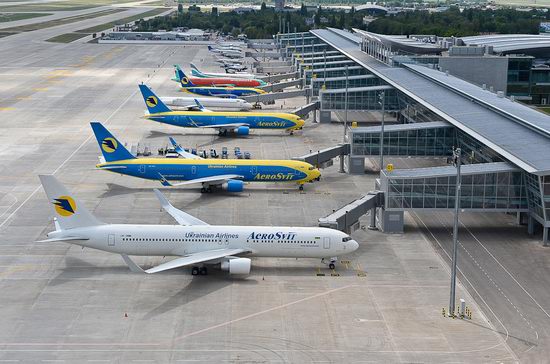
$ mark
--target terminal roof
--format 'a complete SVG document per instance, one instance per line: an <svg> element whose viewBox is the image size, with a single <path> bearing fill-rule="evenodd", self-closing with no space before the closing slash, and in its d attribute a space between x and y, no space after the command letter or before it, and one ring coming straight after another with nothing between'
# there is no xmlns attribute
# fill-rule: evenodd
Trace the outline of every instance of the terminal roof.
<svg viewBox="0 0 550 364"><path fill-rule="evenodd" d="M341 35L342 31L336 32L331 29L321 29L310 31L315 35L359 64L413 100L431 110L446 121L483 143L517 166L531 173L542 175L550 174L550 117L525 105L506 99L453 76L421 66L411 65L404 67L392 67L376 60L360 50L358 44Z"/></svg>

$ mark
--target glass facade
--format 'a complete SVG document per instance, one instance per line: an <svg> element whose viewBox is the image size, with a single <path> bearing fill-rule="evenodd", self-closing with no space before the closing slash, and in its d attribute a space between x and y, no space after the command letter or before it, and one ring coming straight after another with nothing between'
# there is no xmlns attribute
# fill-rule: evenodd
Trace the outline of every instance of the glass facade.
<svg viewBox="0 0 550 364"><path fill-rule="evenodd" d="M538 105L550 105L550 68L533 68L531 71L531 88L530 93L532 98L531 103Z"/></svg>
<svg viewBox="0 0 550 364"><path fill-rule="evenodd" d="M346 81L345 77L329 78L325 78L323 71L319 73L315 73L316 77L313 81L313 95L318 96L321 88L324 84L326 89L345 89L346 85ZM348 78L348 88L360 87L377 86L381 84L380 79L372 76L365 75L365 77L357 78Z"/></svg>
<svg viewBox="0 0 550 364"><path fill-rule="evenodd" d="M379 95L380 91L370 90L372 91L354 91L350 90L348 94L348 110L377 110L381 109L381 105L379 103ZM329 89L319 93L321 104L321 110L344 110L346 97L344 92L331 93ZM397 95L397 91L393 89L391 90L385 90L385 97L386 111L398 110Z"/></svg>
<svg viewBox="0 0 550 364"><path fill-rule="evenodd" d="M544 198L541 198L541 186L542 178L533 174L525 173L525 177L527 184L527 195L529 199L529 211L534 214L536 219L540 222L544 222L549 211L547 210L546 206L550 207L550 205L547 205L547 200L550 195L550 188L548 188L548 184L550 184L550 179L547 177L543 177L548 181L543 184L546 191L544 193Z"/></svg>
<svg viewBox="0 0 550 364"><path fill-rule="evenodd" d="M436 128L432 128L392 131L385 131L384 136L384 155L399 156L441 156L450 155L452 148L456 141L456 135L455 128L451 127L440 127ZM351 147L352 155L364 155L366 156L379 155L380 147L380 131L364 132L351 130Z"/></svg>
<svg viewBox="0 0 550 364"><path fill-rule="evenodd" d="M313 73L317 75L317 78L324 77L330 78L335 77L341 77L346 75L346 67L339 67L335 68L319 69L314 69ZM348 76L359 75L367 75L367 70L361 66L350 65L352 66L348 66ZM312 74L312 70L305 70L306 79L310 82Z"/></svg>
<svg viewBox="0 0 550 364"><path fill-rule="evenodd" d="M467 134L459 130L457 133L457 143L453 144L454 145L458 144L462 151L463 159L462 158L463 163L468 164L480 163L495 162L500 162L505 160L501 156L490 148L480 142Z"/></svg>
<svg viewBox="0 0 550 364"><path fill-rule="evenodd" d="M470 210L479 210L486 209L508 211L527 211L528 204L525 185L522 171L514 172L504 172L480 174L462 175L460 205L461 209ZM387 209L453 209L455 205L456 176L447 176L423 178L393 178L389 175L388 180Z"/></svg>

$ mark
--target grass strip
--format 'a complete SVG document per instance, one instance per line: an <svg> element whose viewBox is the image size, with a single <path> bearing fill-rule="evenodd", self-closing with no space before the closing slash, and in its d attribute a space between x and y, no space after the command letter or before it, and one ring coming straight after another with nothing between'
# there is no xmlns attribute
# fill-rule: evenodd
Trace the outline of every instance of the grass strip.
<svg viewBox="0 0 550 364"><path fill-rule="evenodd" d="M136 0L68 0L64 1L57 1L45 3L25 4L0 6L0 11L28 12L39 11L72 11L88 9L100 6L111 5L132 2ZM0 0L0 5L2 1Z"/></svg>
<svg viewBox="0 0 550 364"><path fill-rule="evenodd" d="M155 9L139 14L138 14L106 23L87 28L83 29L77 30L77 32L82 33L95 33L100 32L104 30L112 28L117 25L129 23L143 18L150 17L160 14L169 9L166 8L155 8Z"/></svg>
<svg viewBox="0 0 550 364"><path fill-rule="evenodd" d="M39 17L44 16L50 15L52 14L44 13L0 13L0 23L4 22L8 22L27 19Z"/></svg>
<svg viewBox="0 0 550 364"><path fill-rule="evenodd" d="M72 33L67 33L63 34L50 38L46 40L47 42L62 43L69 43L81 38L85 37L89 35L89 33L84 33L74 32Z"/></svg>
<svg viewBox="0 0 550 364"><path fill-rule="evenodd" d="M19 26L7 28L2 29L3 32L14 32L16 33L33 31L71 23L103 16L112 14L128 10L120 8L121 9L111 9L75 16L52 20L44 22L37 23Z"/></svg>

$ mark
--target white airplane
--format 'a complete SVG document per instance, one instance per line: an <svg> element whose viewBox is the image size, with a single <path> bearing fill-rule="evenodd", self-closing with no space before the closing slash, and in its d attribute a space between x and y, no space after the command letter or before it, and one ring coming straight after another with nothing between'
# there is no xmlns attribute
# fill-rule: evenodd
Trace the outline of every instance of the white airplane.
<svg viewBox="0 0 550 364"><path fill-rule="evenodd" d="M47 234L48 239L39 242L64 242L113 253L120 254L132 272L155 273L171 269L192 266L192 275L207 274L206 265L220 264L221 269L233 274L249 275L251 267L251 257L321 258L324 263L328 260L330 269L334 269L337 256L350 253L358 249L358 243L348 235L340 231L326 228L314 227L225 226L221 225L210 225L172 206L166 198L156 189L154 191L163 209L177 221L179 225L158 225L106 224L100 221L87 210L85 206L75 199L53 175L39 175L40 180L55 213L55 224L56 230ZM176 258L160 265L144 270L130 259L128 255L145 256L176 256Z"/></svg>
<svg viewBox="0 0 550 364"><path fill-rule="evenodd" d="M217 49L210 46L208 46L209 51L220 55L226 58L244 58L244 54L241 50L225 49Z"/></svg>
<svg viewBox="0 0 550 364"><path fill-rule="evenodd" d="M233 74L239 72L246 71L247 69L247 67L243 65L234 65L228 64L230 65L224 65L222 66L228 74Z"/></svg>
<svg viewBox="0 0 550 364"><path fill-rule="evenodd" d="M160 97L162 102L169 106L177 108L185 108L187 109L196 107L196 100L204 106L208 108L227 110L233 110L246 111L252 109L252 104L242 99L234 98L200 97L202 98L194 97Z"/></svg>
<svg viewBox="0 0 550 364"><path fill-rule="evenodd" d="M197 66L192 63L190 63L191 70L193 76L207 78L211 78L228 77L228 73L209 73L200 71ZM249 73L231 73L231 77L233 78L252 79L256 79L257 77L256 75Z"/></svg>

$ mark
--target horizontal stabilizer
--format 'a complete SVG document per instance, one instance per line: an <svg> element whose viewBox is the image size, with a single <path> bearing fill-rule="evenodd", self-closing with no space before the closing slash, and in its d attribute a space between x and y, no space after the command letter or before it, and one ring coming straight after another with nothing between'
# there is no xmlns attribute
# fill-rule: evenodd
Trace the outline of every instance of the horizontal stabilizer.
<svg viewBox="0 0 550 364"><path fill-rule="evenodd" d="M40 243L59 242L78 241L84 241L89 240L89 238L74 236L73 237L53 238L43 240L35 241L36 243Z"/></svg>
<svg viewBox="0 0 550 364"><path fill-rule="evenodd" d="M145 270L147 274L156 273L167 270L186 266L194 264L202 263L211 261L223 258L229 256L237 255L250 251L246 249L219 249L213 250L200 252L192 254L182 257L174 259L166 263L161 264L155 267Z"/></svg>

